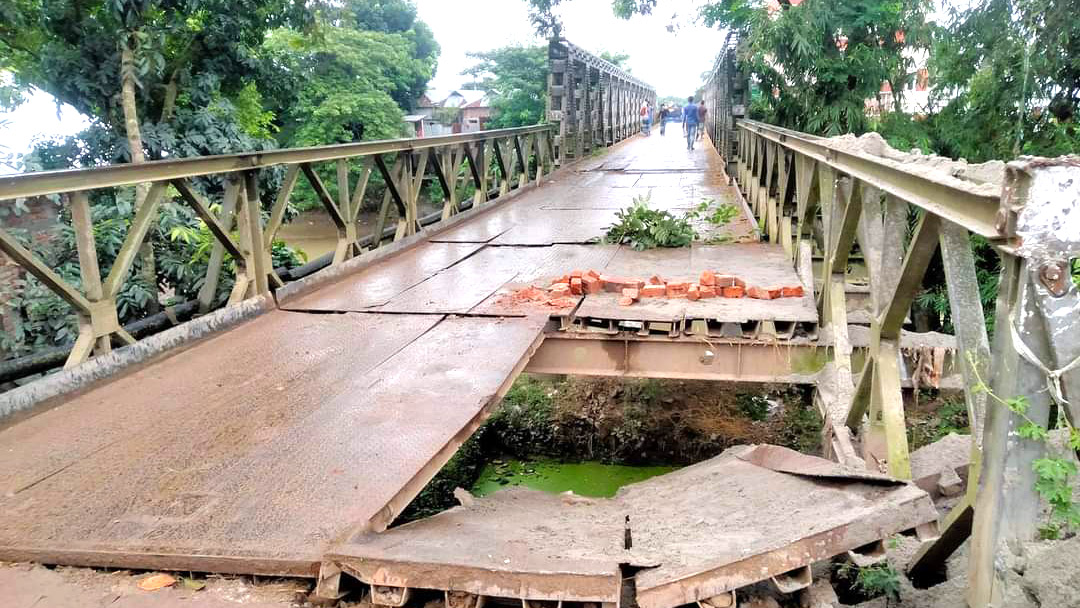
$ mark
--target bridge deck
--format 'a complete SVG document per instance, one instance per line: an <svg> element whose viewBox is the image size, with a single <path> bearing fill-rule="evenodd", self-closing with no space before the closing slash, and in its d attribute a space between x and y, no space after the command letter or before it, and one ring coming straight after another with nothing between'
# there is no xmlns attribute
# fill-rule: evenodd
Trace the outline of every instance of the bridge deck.
<svg viewBox="0 0 1080 608"><path fill-rule="evenodd" d="M424 486L496 403L540 341L551 308L507 307L500 296L510 289L582 268L687 277L729 263L751 277L799 284L793 268L776 247L756 243L640 253L624 247L589 244L636 195L650 195L652 205L681 211L707 197L733 199L714 152L687 153L676 135L629 140L605 155L556 174L548 183L480 213L453 228L323 286L284 300L277 309L180 351L166 354L76 394L58 398L39 414L0 430L0 560L243 573L314 575L327 548L359 531L384 528ZM810 296L777 301L715 300L676 304L662 315L666 319L692 314L701 317L814 319ZM627 314L650 306L617 307L606 293L584 298L595 315ZM736 241L753 239L753 223L745 214L720 230Z"/></svg>

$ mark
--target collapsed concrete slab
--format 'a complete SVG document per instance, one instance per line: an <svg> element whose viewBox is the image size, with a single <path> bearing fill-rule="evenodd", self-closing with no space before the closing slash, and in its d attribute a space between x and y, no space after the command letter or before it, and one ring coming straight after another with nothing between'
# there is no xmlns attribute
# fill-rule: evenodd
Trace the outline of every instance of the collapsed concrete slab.
<svg viewBox="0 0 1080 608"><path fill-rule="evenodd" d="M667 608L698 601L711 606L733 605L737 588L772 579L779 589L792 593L810 584L809 564L869 546L895 533L935 524L938 516L929 495L914 485L774 446L742 446L702 463L623 488L613 499L587 499L568 494L554 495L521 488L506 489L441 514L380 533L357 536L333 548L323 564L324 580L345 573L372 587L373 602L400 606L379 597L402 598L413 588L445 591L449 605L464 592L475 599L494 597L531 600L618 603L622 584L620 572L627 565L634 575L637 603L643 608Z"/></svg>

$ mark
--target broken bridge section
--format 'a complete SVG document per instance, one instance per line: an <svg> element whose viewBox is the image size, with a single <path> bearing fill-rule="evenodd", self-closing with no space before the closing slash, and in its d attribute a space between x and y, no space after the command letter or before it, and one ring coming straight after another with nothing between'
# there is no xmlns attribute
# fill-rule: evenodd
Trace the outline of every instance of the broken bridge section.
<svg viewBox="0 0 1080 608"><path fill-rule="evenodd" d="M636 603L643 608L668 608L704 600L719 606L733 605L737 588L771 579L786 593L810 585L810 564L869 546L893 534L936 524L938 515L929 496L914 485L775 446L745 446L732 449L711 460L625 487L613 499L588 499L568 494L556 495L520 488L509 488L432 517L376 534L359 535L333 548L323 567L324 578L345 573L371 586L374 603L395 604L385 598L407 598L412 588L441 590L460 601L461 594L526 600L618 603L622 586L621 565L635 571Z"/></svg>

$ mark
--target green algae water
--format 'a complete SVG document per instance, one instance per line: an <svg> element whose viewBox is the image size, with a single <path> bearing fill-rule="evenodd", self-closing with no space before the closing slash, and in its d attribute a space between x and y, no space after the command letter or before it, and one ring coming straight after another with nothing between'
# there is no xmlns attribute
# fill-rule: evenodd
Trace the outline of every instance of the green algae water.
<svg viewBox="0 0 1080 608"><path fill-rule="evenodd" d="M514 486L523 486L538 490L555 493L571 491L578 495L592 497L612 497L623 486L676 470L677 467L657 466L642 467L604 464L598 462L562 463L551 461L524 461L508 460L494 460L486 465L472 489L472 493L477 496L485 496L505 487Z"/></svg>

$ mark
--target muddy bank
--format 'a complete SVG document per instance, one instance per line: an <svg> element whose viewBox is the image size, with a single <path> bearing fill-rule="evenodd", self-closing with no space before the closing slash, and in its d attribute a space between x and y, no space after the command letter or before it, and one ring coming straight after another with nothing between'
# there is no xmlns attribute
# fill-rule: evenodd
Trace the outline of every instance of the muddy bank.
<svg viewBox="0 0 1080 608"><path fill-rule="evenodd" d="M773 443L813 454L819 453L821 425L817 412L812 409L807 388L784 385L725 384L713 382L591 378L544 378L521 375L490 419L482 426L399 517L398 524L428 516L456 505L452 490L472 487L486 464L499 458L523 460L543 459L561 462L595 462L637 466L684 466L710 458L737 444Z"/></svg>

